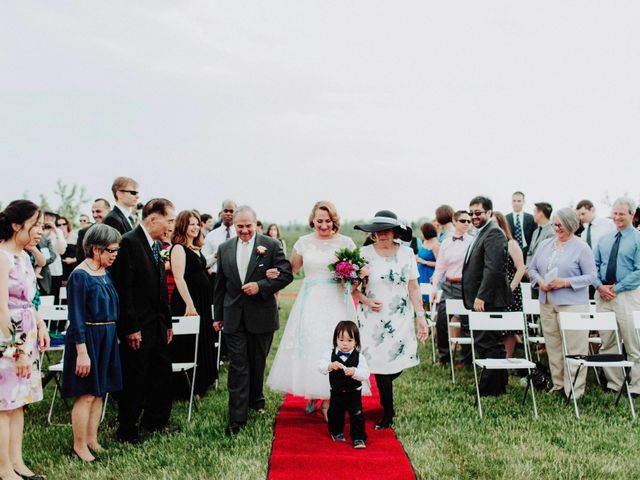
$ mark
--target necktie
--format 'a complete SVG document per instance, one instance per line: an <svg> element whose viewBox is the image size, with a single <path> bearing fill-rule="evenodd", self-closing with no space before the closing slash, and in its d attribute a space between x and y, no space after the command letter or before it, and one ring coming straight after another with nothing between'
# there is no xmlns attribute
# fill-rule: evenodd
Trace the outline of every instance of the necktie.
<svg viewBox="0 0 640 480"><path fill-rule="evenodd" d="M132 216L129 216L128 219L132 227L136 226L135 225L135 224L134 220Z"/></svg>
<svg viewBox="0 0 640 480"><path fill-rule="evenodd" d="M154 261L157 267L158 263L159 265L160 258L158 246L156 242L153 242L152 247L152 252Z"/></svg>
<svg viewBox="0 0 640 480"><path fill-rule="evenodd" d="M514 221L515 230L514 235L515 233L515 238L517 241L520 247L523 248L523 242L521 225L520 218L519 214L515 214L515 223Z"/></svg>
<svg viewBox="0 0 640 480"><path fill-rule="evenodd" d="M458 240L462 241L464 237L463 236L457 237L453 236L452 239L454 241L458 241Z"/></svg>
<svg viewBox="0 0 640 480"><path fill-rule="evenodd" d="M225 239L228 240L230 239L230 227L227 226L226 228Z"/></svg>
<svg viewBox="0 0 640 480"><path fill-rule="evenodd" d="M240 276L242 283L244 283L248 267L249 253L249 242L244 242L243 240L241 248L242 248L240 262L240 266L239 270Z"/></svg>
<svg viewBox="0 0 640 480"><path fill-rule="evenodd" d="M621 232L616 233L616 238L609 254L608 261L605 278L605 284L612 285L616 283L617 277L617 259L619 247L621 236Z"/></svg>
<svg viewBox="0 0 640 480"><path fill-rule="evenodd" d="M591 235L592 229L592 225L590 222L587 228L587 230L586 241L590 248L591 246L592 248L592 239Z"/></svg>

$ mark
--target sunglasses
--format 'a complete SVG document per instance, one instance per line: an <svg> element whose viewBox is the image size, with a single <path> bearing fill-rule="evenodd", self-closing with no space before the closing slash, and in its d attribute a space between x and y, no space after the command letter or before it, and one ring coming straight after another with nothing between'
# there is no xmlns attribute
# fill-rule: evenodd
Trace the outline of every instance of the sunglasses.
<svg viewBox="0 0 640 480"><path fill-rule="evenodd" d="M67 222L59 222L61 223L57 223L56 226L60 227L62 226L66 226L67 224Z"/></svg>
<svg viewBox="0 0 640 480"><path fill-rule="evenodd" d="M467 213L472 217L476 216L479 217L482 215L487 213L487 211L471 211Z"/></svg>
<svg viewBox="0 0 640 480"><path fill-rule="evenodd" d="M84 219L81 219L80 218L79 223L88 223L88 220L83 218Z"/></svg>
<svg viewBox="0 0 640 480"><path fill-rule="evenodd" d="M460 223L466 224L471 223L471 220L469 219L458 219L457 221Z"/></svg>
<svg viewBox="0 0 640 480"><path fill-rule="evenodd" d="M138 195L139 193L139 191L133 190L125 190L123 189L118 191L129 193L134 196Z"/></svg>
<svg viewBox="0 0 640 480"><path fill-rule="evenodd" d="M113 249L109 248L104 248L104 251L110 254L113 254L118 252L120 248L118 247Z"/></svg>

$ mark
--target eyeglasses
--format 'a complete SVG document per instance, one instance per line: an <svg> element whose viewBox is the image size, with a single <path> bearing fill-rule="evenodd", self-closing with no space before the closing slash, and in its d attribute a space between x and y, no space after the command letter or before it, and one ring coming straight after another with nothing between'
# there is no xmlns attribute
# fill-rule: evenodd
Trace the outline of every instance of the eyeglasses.
<svg viewBox="0 0 640 480"><path fill-rule="evenodd" d="M487 211L471 211L467 213L472 217L476 216L479 217L482 215L487 213Z"/></svg>
<svg viewBox="0 0 640 480"><path fill-rule="evenodd" d="M458 219L457 222L465 224L471 223L471 220L469 219Z"/></svg>
<svg viewBox="0 0 640 480"><path fill-rule="evenodd" d="M62 226L66 226L67 224L67 222L59 222L61 223L57 223L56 226L60 227Z"/></svg>
<svg viewBox="0 0 640 480"><path fill-rule="evenodd" d="M563 225L559 223L554 223L552 224L553 228L558 229L563 228Z"/></svg>
<svg viewBox="0 0 640 480"><path fill-rule="evenodd" d="M79 223L88 223L88 220L83 218L84 219L81 219L80 218Z"/></svg>
<svg viewBox="0 0 640 480"><path fill-rule="evenodd" d="M112 249L108 248L104 248L104 251L110 254L113 254L118 252L120 248L119 247Z"/></svg>
<svg viewBox="0 0 640 480"><path fill-rule="evenodd" d="M133 190L126 190L122 189L118 191L129 193L134 196L138 195L139 193L139 191Z"/></svg>

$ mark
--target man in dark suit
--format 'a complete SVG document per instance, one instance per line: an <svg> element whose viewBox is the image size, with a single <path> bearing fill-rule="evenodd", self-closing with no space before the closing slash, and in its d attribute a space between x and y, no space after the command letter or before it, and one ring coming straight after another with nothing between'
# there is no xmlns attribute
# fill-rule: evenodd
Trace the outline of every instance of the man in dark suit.
<svg viewBox="0 0 640 480"><path fill-rule="evenodd" d="M229 423L225 433L236 435L246 423L249 407L259 412L264 410L263 381L266 360L275 330L279 329L279 318L275 294L293 280L290 264L284 255L280 241L256 232L257 215L250 207L244 206L236 210L233 216L237 237L222 243L218 250L218 267L214 292L215 320L221 322L230 360L228 376L229 406ZM280 274L276 278L267 278L267 270L276 268Z"/></svg>
<svg viewBox="0 0 640 480"><path fill-rule="evenodd" d="M111 207L109 202L103 198L97 198L94 202L91 210L93 219L95 224L101 224L108 213ZM92 225L81 229L78 232L76 246L77 244L76 260L79 265L85 258L84 251L82 247L83 241L87 231Z"/></svg>
<svg viewBox="0 0 640 480"><path fill-rule="evenodd" d="M476 236L469 247L463 264L462 283L463 300L465 308L479 312L503 311L512 299L506 272L507 250L507 238L497 224L492 221L493 210L492 201L486 197L479 196L472 199L469 207L473 225L477 230ZM488 331L478 331L474 333L476 351L481 358L505 358L505 351L500 332ZM508 376L506 370L486 370L479 382L480 395L499 395L505 393Z"/></svg>
<svg viewBox="0 0 640 480"><path fill-rule="evenodd" d="M132 215L132 209L136 208L139 196L139 187L137 182L131 178L127 177L117 177L112 184L112 190L115 200L115 204L112 210L104 219L104 223L116 229L123 235L133 229L135 225L134 219Z"/></svg>
<svg viewBox="0 0 640 480"><path fill-rule="evenodd" d="M165 431L169 419L172 403L172 396L170 388L172 371L168 345L172 339L171 316L168 302L164 263L160 258L160 239L173 229L175 217L173 204L165 199L160 198L149 201L143 208L141 224L123 236L118 257L112 268L112 272L120 303L120 315L118 326L124 386L119 399L119 425L117 436L121 442L139 443L138 420L144 408L141 426L150 431Z"/></svg>
<svg viewBox="0 0 640 480"><path fill-rule="evenodd" d="M518 243L523 253L524 258L526 259L528 249L531 242L532 236L536 226L532 215L523 211L525 200L524 193L517 191L512 194L512 204L513 212L505 215L514 238Z"/></svg>

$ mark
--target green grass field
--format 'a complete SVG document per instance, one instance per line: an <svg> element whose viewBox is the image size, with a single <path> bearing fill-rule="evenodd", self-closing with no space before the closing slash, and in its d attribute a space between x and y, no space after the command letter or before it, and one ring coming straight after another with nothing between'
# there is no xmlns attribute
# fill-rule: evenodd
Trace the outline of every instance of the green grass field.
<svg viewBox="0 0 640 480"><path fill-rule="evenodd" d="M574 418L573 408L558 397L542 393L538 396L540 419L532 419L530 404L519 406L523 389L512 378L508 395L484 400L485 418L479 419L474 403L473 371L462 372L456 385L451 384L449 370L432 365L429 341L422 349L422 364L407 371L395 382L396 409L397 413L395 429L420 479L465 478L497 479L502 478L564 478L568 479L637 478L640 466L640 425L631 421L627 402L614 407L614 396L604 393L591 381L581 403L581 420ZM172 422L181 428L181 432L168 436L152 435L140 446L123 446L115 440L115 409L112 402L101 430L101 442L108 449L98 464L83 464L66 456L71 444L71 426L47 425L46 415L53 388L51 384L45 389L45 400L30 407L26 413L25 457L34 470L47 474L49 479L231 479L266 479L275 417L283 395L267 391L267 411L265 415L252 414L248 426L235 438L224 437L227 395L224 369L220 385L201 400L190 424L186 420L187 403L183 400L174 404ZM281 299L283 324L274 341L276 347L293 299ZM56 407L56 421L69 421L63 405L59 402ZM297 280L284 293L295 293L301 281ZM275 347L271 350L270 363L275 352Z"/></svg>

